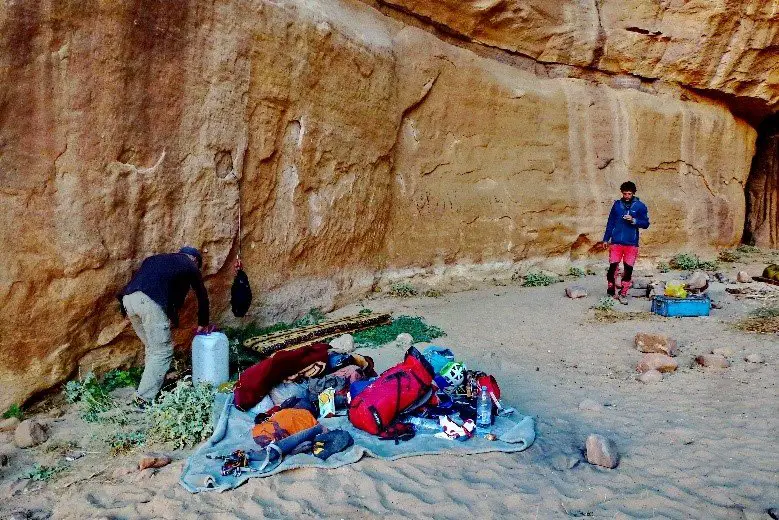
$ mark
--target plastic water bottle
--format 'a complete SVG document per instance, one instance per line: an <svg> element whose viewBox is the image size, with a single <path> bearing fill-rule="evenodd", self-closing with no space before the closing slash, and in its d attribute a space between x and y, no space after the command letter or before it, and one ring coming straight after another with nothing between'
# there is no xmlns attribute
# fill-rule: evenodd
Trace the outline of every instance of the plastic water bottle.
<svg viewBox="0 0 779 520"><path fill-rule="evenodd" d="M489 433L492 423L492 400L486 386L482 386L480 392L477 403L477 430L481 433Z"/></svg>
<svg viewBox="0 0 779 520"><path fill-rule="evenodd" d="M437 433L443 431L438 421L432 419L416 417L412 416L407 418L403 422L412 424L416 433Z"/></svg>
<svg viewBox="0 0 779 520"><path fill-rule="evenodd" d="M194 337L192 347L192 379L194 384L208 383L217 386L229 380L229 343L226 335L220 332L213 332L209 334L199 334Z"/></svg>

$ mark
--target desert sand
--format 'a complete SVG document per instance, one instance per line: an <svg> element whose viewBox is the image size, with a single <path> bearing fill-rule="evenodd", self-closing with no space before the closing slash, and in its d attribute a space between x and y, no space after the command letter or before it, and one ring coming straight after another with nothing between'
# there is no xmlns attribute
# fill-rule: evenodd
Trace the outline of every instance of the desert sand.
<svg viewBox="0 0 779 520"><path fill-rule="evenodd" d="M674 319L645 314L612 323L598 321L592 309L604 293L602 275L594 275L545 287L525 288L515 283L485 281L467 290L438 297L393 298L382 294L332 313L345 316L362 308L419 316L447 331L435 344L450 346L467 365L496 375L508 404L536 418L538 437L531 449L521 453L464 456L422 456L391 462L369 459L338 470L296 470L252 481L232 492L191 495L177 483L187 452L171 452L175 462L157 471L134 469L144 448L114 459L89 448L95 437L68 406L40 415L52 430L52 438L40 447L11 452L9 467L0 468L0 518L160 518L181 519L310 518L529 518L663 518L770 519L768 510L779 506L779 400L777 371L779 338L735 330L731 323L764 302L725 294L723 284L711 284L712 298L723 305L709 317ZM636 381L635 367L642 355L632 344L636 332L661 332L679 341L678 371L651 385ZM607 470L587 463L583 450L588 434L597 432L615 441L621 456L619 467ZM52 464L73 448L88 452L47 483L18 479L35 461ZM694 366L695 356L724 347L732 366L721 371ZM391 345L362 351L374 357L380 370L401 360L402 348ZM566 284L582 284L591 294L573 301L563 295ZM649 311L649 300L634 299L618 313ZM764 363L748 363L745 355L762 354ZM579 407L586 398L601 405Z"/></svg>

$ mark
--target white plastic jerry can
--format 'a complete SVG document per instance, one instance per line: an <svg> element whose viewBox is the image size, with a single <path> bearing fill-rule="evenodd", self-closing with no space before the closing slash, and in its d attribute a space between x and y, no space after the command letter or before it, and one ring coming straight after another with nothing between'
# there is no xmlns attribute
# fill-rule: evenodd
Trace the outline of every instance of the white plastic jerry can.
<svg viewBox="0 0 779 520"><path fill-rule="evenodd" d="M192 379L194 384L202 384L209 383L216 386L229 381L229 344L227 336L221 332L213 332L208 334L199 334L194 337L192 345Z"/></svg>

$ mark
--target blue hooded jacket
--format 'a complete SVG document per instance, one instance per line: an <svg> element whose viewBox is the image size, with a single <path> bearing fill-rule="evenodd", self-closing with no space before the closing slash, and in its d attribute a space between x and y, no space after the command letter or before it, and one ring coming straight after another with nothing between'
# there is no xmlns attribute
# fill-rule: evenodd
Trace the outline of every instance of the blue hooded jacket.
<svg viewBox="0 0 779 520"><path fill-rule="evenodd" d="M637 197L633 197L632 201L628 205L621 199L615 200L609 215L603 242L610 242L614 244L634 246L639 246L639 228L646 229L649 227L648 209L644 203L640 201ZM629 213L634 219L633 223L626 221L623 217Z"/></svg>

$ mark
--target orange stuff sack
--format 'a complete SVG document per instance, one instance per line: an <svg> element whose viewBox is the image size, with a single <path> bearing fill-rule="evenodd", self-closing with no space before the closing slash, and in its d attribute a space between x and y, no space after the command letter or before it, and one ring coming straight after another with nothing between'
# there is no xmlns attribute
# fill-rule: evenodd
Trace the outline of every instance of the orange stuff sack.
<svg viewBox="0 0 779 520"><path fill-rule="evenodd" d="M279 441L294 434L313 427L318 424L316 419L308 410L293 408L289 408L280 410L264 421L254 426L252 430L252 436L255 442L262 447Z"/></svg>

